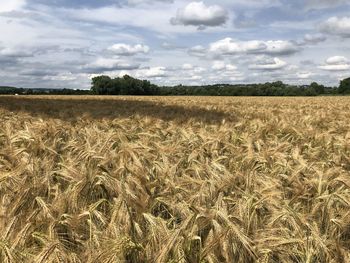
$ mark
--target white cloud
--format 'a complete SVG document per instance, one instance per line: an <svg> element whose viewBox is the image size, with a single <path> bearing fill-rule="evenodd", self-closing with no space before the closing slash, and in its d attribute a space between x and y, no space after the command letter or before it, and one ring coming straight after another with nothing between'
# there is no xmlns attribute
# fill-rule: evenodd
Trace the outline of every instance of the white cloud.
<svg viewBox="0 0 350 263"><path fill-rule="evenodd" d="M177 13L175 17L171 19L171 23L175 25L183 25L187 26L189 25L202 27L201 26L207 27L205 26L211 27L220 26L226 23L228 19L228 12L223 8L217 5L206 6L203 2L191 2L184 8L178 9Z"/></svg>
<svg viewBox="0 0 350 263"><path fill-rule="evenodd" d="M24 6L25 2L25 0L4 0L6 1L2 1L0 5L0 13L5 12L9 12L14 11L20 9Z"/></svg>
<svg viewBox="0 0 350 263"><path fill-rule="evenodd" d="M223 61L214 61L213 66L212 64L212 69L216 71L220 71L224 70L229 71L236 71L237 69L237 67L236 66L231 64L227 64Z"/></svg>
<svg viewBox="0 0 350 263"><path fill-rule="evenodd" d="M146 45L138 44L133 46L131 45L121 43L115 44L107 49L118 55L125 56L132 56L138 54L145 54L149 52L150 48Z"/></svg>
<svg viewBox="0 0 350 263"><path fill-rule="evenodd" d="M342 65L325 65L319 66L319 68L324 70L331 71L343 71L348 70L350 69L350 65L348 64L344 64Z"/></svg>
<svg viewBox="0 0 350 263"><path fill-rule="evenodd" d="M278 58L273 58L272 60L268 59L266 60L262 60L257 63L248 67L251 69L264 70L276 70L284 68L287 64L286 62Z"/></svg>
<svg viewBox="0 0 350 263"><path fill-rule="evenodd" d="M192 64L186 63L182 65L182 69L185 70L192 70L194 68Z"/></svg>
<svg viewBox="0 0 350 263"><path fill-rule="evenodd" d="M195 67L193 70L194 73L199 74L207 71L206 70L206 69L202 67Z"/></svg>
<svg viewBox="0 0 350 263"><path fill-rule="evenodd" d="M237 70L237 67L236 66L231 64L227 64L226 66L226 70L229 71L233 71Z"/></svg>
<svg viewBox="0 0 350 263"><path fill-rule="evenodd" d="M234 39L229 38L225 38L225 39L220 40L211 44L210 43L209 50L210 52L223 55L231 55L244 52L244 50L242 46L238 43L233 40Z"/></svg>
<svg viewBox="0 0 350 263"><path fill-rule="evenodd" d="M298 79L308 79L315 74L312 73L310 72L298 72L296 75Z"/></svg>
<svg viewBox="0 0 350 263"><path fill-rule="evenodd" d="M222 61L215 61L212 66L212 69L215 70L221 70L225 69L225 65L226 66L224 62Z"/></svg>
<svg viewBox="0 0 350 263"><path fill-rule="evenodd" d="M152 67L145 69L141 69L136 72L136 77L141 78L159 78L167 76L166 68L164 67L158 66L160 67Z"/></svg>
<svg viewBox="0 0 350 263"><path fill-rule="evenodd" d="M243 52L253 52L251 53L262 51L267 49L268 47L268 45L262 41L254 40L250 41L248 41L240 43L241 47Z"/></svg>
<svg viewBox="0 0 350 263"><path fill-rule="evenodd" d="M260 41L256 40L248 41L237 41L231 38L226 38L210 44L209 51L214 54L221 55L233 55L245 53L250 54L257 54L280 55L289 55L298 52L300 49L295 43L288 41L279 40L275 41Z"/></svg>
<svg viewBox="0 0 350 263"><path fill-rule="evenodd" d="M342 56L335 56L328 58L326 61L327 64L334 65L344 64L348 63L348 59L346 57Z"/></svg>
<svg viewBox="0 0 350 263"><path fill-rule="evenodd" d="M191 80L199 80L203 79L203 77L198 75L193 75L192 77L191 75Z"/></svg>
<svg viewBox="0 0 350 263"><path fill-rule="evenodd" d="M325 33L333 35L338 35L345 38L350 38L350 17L331 17L325 22L320 25L320 30Z"/></svg>
<svg viewBox="0 0 350 263"><path fill-rule="evenodd" d="M332 71L342 71L349 70L350 68L349 60L346 58L342 56L335 56L328 58L325 62L325 64L318 67L319 68L323 70Z"/></svg>

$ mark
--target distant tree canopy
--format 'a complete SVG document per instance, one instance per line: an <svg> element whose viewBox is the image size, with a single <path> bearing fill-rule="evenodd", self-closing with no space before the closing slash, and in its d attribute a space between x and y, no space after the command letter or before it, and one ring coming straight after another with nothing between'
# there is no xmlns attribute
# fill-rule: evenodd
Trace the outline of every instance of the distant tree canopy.
<svg viewBox="0 0 350 263"><path fill-rule="evenodd" d="M93 94L104 95L160 95L162 96L171 95L175 96L180 95L185 95L189 96L193 95L202 96L200 95L215 96L314 96L324 94L336 94L337 92L336 88L329 88L314 82L309 85L297 86L284 84L282 81L270 82L263 84L232 85L230 84L221 84L198 86L190 86L180 85L172 87L163 86L159 87L150 83L149 81L136 79L127 75L113 79L108 76L102 75L92 79L92 84L91 91Z"/></svg>
<svg viewBox="0 0 350 263"><path fill-rule="evenodd" d="M0 86L0 94L22 94L25 90L23 88L19 88L7 86Z"/></svg>
<svg viewBox="0 0 350 263"><path fill-rule="evenodd" d="M329 95L334 95L338 94L343 95L350 94L350 78L342 80L339 87L326 87L313 81L310 85L289 85L282 82L283 81L270 82L259 84L221 84L197 86L189 86L183 85L171 86L159 86L152 84L147 80L142 80L134 78L128 75L122 77L112 78L105 75L93 77L90 90L60 89L29 89L10 87L0 87L0 94L22 94L29 95L34 94L46 95L44 94L59 95L87 95L91 94L100 95L140 95L179 96L183 95L190 96L194 95L199 96L306 96Z"/></svg>
<svg viewBox="0 0 350 263"><path fill-rule="evenodd" d="M14 87L0 86L0 94L7 95L12 95L16 94L21 95L87 95L92 93L88 90L72 89L63 88L65 89L42 89L38 88L36 89L18 88Z"/></svg>
<svg viewBox="0 0 350 263"><path fill-rule="evenodd" d="M102 95L159 95L159 88L155 85L146 80L140 80L132 77L128 75L124 75L122 78L118 77L113 79L108 76L103 75L101 76L97 76L92 79L92 85L91 90L93 94Z"/></svg>
<svg viewBox="0 0 350 263"><path fill-rule="evenodd" d="M349 78L342 80L340 83L340 85L338 91L341 94L350 94L350 78Z"/></svg>

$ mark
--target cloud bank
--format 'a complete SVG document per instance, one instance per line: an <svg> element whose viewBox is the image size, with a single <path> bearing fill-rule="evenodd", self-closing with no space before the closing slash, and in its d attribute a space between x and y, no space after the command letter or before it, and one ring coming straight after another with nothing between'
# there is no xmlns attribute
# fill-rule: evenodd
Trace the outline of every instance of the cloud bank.
<svg viewBox="0 0 350 263"><path fill-rule="evenodd" d="M97 74L116 76L126 74L149 79L161 85L228 83L242 83L261 82L281 80L293 84L309 83L315 81L327 85L337 85L340 79L349 76L350 28L350 1L340 0L309 0L305 1L267 0L207 0L197 1L175 0L59 0L55 1L35 0L11 0L0 3L0 73L1 85L7 85L40 88L50 87L59 88L90 88L91 77Z"/></svg>

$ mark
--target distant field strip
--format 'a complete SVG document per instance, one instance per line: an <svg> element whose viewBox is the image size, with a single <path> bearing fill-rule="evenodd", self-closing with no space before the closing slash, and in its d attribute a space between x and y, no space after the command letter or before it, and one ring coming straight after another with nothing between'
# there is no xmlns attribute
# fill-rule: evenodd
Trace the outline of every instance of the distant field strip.
<svg viewBox="0 0 350 263"><path fill-rule="evenodd" d="M0 96L0 262L71 263L158 262L181 263L248 262L270 263L285 262L350 262L350 97L283 98L279 97L137 97L65 96Z"/></svg>

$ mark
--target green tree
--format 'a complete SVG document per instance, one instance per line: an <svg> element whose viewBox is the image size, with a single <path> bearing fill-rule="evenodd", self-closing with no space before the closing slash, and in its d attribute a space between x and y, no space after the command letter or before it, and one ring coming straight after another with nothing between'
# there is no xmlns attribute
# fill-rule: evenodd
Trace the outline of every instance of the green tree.
<svg viewBox="0 0 350 263"><path fill-rule="evenodd" d="M325 92L325 87L322 85L320 85L316 82L312 82L310 85L311 89L312 89L318 94L324 94Z"/></svg>
<svg viewBox="0 0 350 263"><path fill-rule="evenodd" d="M343 94L350 94L350 78L349 78L342 80L340 83L340 85L338 89L338 93Z"/></svg>
<svg viewBox="0 0 350 263"><path fill-rule="evenodd" d="M112 91L113 85L112 79L108 76L102 75L103 76L98 76L93 78L92 81L92 85L91 90L93 93L94 94L101 95L105 95Z"/></svg>

